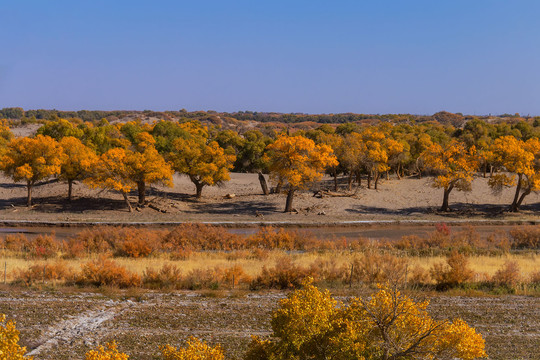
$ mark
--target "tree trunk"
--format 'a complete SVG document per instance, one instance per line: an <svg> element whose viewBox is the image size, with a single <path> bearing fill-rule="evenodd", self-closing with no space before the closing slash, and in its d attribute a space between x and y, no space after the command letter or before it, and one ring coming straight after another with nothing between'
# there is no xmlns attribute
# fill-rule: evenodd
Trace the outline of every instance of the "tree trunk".
<svg viewBox="0 0 540 360"><path fill-rule="evenodd" d="M336 170L333 174L334 180L334 191L338 192L338 185L337 172Z"/></svg>
<svg viewBox="0 0 540 360"><path fill-rule="evenodd" d="M263 174L259 170L258 174L258 178L264 195L269 195L269 191L267 183L265 178Z"/></svg>
<svg viewBox="0 0 540 360"><path fill-rule="evenodd" d="M368 172L367 185L368 189L371 189L371 172Z"/></svg>
<svg viewBox="0 0 540 360"><path fill-rule="evenodd" d="M123 191L122 193L125 201L128 208L129 212L132 212L133 210L131 205L129 201L127 192L125 192Z"/></svg>
<svg viewBox="0 0 540 360"><path fill-rule="evenodd" d="M401 181L400 170L401 164L399 163L398 163L396 171L396 175L399 181L400 179Z"/></svg>
<svg viewBox="0 0 540 360"><path fill-rule="evenodd" d="M348 183L348 190L351 191L352 187L352 182L353 172L351 171L349 172Z"/></svg>
<svg viewBox="0 0 540 360"><path fill-rule="evenodd" d="M386 179L388 182L389 178L389 172L387 169L386 174Z"/></svg>
<svg viewBox="0 0 540 360"><path fill-rule="evenodd" d="M520 208L523 201L525 197L531 193L531 187L529 186L526 191L524 191L522 195L520 197L516 205L516 211L519 211L519 207Z"/></svg>
<svg viewBox="0 0 540 360"><path fill-rule="evenodd" d="M31 182L27 182L27 207L31 207L32 205L32 190L33 184Z"/></svg>
<svg viewBox="0 0 540 360"><path fill-rule="evenodd" d="M522 185L522 180L523 174L518 174L518 179L515 193L513 201L510 207L510 212L518 212L519 208L519 204L518 203Z"/></svg>
<svg viewBox="0 0 540 360"><path fill-rule="evenodd" d="M486 178L487 170L487 165L488 167L487 161L484 165L483 170L483 178Z"/></svg>
<svg viewBox="0 0 540 360"><path fill-rule="evenodd" d="M145 183L144 181L140 181L137 183L138 191L138 204L142 206L145 204L145 190L146 188Z"/></svg>
<svg viewBox="0 0 540 360"><path fill-rule="evenodd" d="M282 189L283 183L283 182L280 178L277 183L275 189L275 193L279 194L279 192L280 194Z"/></svg>
<svg viewBox="0 0 540 360"><path fill-rule="evenodd" d="M444 189L443 200L442 207L441 205L440 211L446 212L450 210L449 207L449 195L452 190L454 186L452 183L449 187Z"/></svg>
<svg viewBox="0 0 540 360"><path fill-rule="evenodd" d="M523 174L519 174L515 193L513 201L510 207L510 212L517 212L519 207L518 203L521 190L521 186Z"/></svg>
<svg viewBox="0 0 540 360"><path fill-rule="evenodd" d="M202 197L202 190L205 184L198 182L195 184L196 188L196 198L199 199Z"/></svg>
<svg viewBox="0 0 540 360"><path fill-rule="evenodd" d="M295 189L292 187L290 187L287 194L286 205L284 213L285 212L292 212L293 208L292 207L293 200Z"/></svg>
<svg viewBox="0 0 540 360"><path fill-rule="evenodd" d="M377 190L378 188L378 182L380 178L380 174L381 173L377 172L374 177L374 189Z"/></svg>
<svg viewBox="0 0 540 360"><path fill-rule="evenodd" d="M74 180L70 179L68 181L68 201L71 202L72 200L72 189L73 181Z"/></svg>

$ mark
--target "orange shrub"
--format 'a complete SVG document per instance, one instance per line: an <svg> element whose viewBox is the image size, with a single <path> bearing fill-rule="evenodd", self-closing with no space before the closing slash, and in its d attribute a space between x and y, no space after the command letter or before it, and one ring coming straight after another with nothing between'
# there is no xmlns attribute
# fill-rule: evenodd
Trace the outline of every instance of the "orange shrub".
<svg viewBox="0 0 540 360"><path fill-rule="evenodd" d="M129 227L98 226L93 228L85 229L78 233L75 237L68 240L66 251L70 257L79 257L88 254L100 254L111 253L115 256L136 257L145 257L149 255L159 248L161 239L163 232L158 230L152 230Z"/></svg>
<svg viewBox="0 0 540 360"><path fill-rule="evenodd" d="M521 278L519 265L515 262L511 261L508 261L496 272L492 278L492 280L495 284L509 288L513 288L517 285Z"/></svg>
<svg viewBox="0 0 540 360"><path fill-rule="evenodd" d="M102 257L102 258L81 265L81 270L76 279L76 284L84 286L113 286L122 288L135 287L140 286L141 282L141 278L137 275L129 272L128 270L111 260Z"/></svg>
<svg viewBox="0 0 540 360"><path fill-rule="evenodd" d="M223 271L221 279L224 283L232 287L234 287L241 283L249 283L252 279L245 272L242 266L238 265L233 266L228 268Z"/></svg>
<svg viewBox="0 0 540 360"><path fill-rule="evenodd" d="M511 244L512 248L517 249L540 249L540 225L532 225L530 226L526 226L514 227L510 232L511 237L512 239Z"/></svg>
<svg viewBox="0 0 540 360"><path fill-rule="evenodd" d="M424 286L430 283L430 277L429 273L426 269L422 267L417 265L411 270L408 281L409 284L415 286Z"/></svg>
<svg viewBox="0 0 540 360"><path fill-rule="evenodd" d="M12 234L6 235L3 239L2 243L4 249L16 252L27 251L30 242L28 238L24 234L20 233Z"/></svg>
<svg viewBox="0 0 540 360"><path fill-rule="evenodd" d="M375 252L367 252L360 258L356 258L352 264L352 280L372 284L388 282L395 283L405 281L407 269L407 261L405 258L401 258L388 254L382 254Z"/></svg>
<svg viewBox="0 0 540 360"><path fill-rule="evenodd" d="M36 282L53 281L57 281L70 279L73 275L73 270L64 263L58 261L54 263L35 264L26 269L17 269L15 273L15 282L22 282L26 285L29 286Z"/></svg>
<svg viewBox="0 0 540 360"><path fill-rule="evenodd" d="M162 247L166 250L172 252L180 251L219 250L234 250L246 248L246 242L244 237L229 233L226 228L202 224L195 224L190 223L180 225L167 234L162 239Z"/></svg>
<svg viewBox="0 0 540 360"><path fill-rule="evenodd" d="M28 256L32 258L41 258L45 259L50 258L56 256L60 248L59 244L53 236L49 235L38 235L35 239L31 240L27 246Z"/></svg>
<svg viewBox="0 0 540 360"><path fill-rule="evenodd" d="M182 286L182 277L181 270L175 265L171 265L165 264L159 271L149 268L143 273L142 283L144 287L152 289L180 289Z"/></svg>
<svg viewBox="0 0 540 360"><path fill-rule="evenodd" d="M258 232L250 236L249 239L250 247L270 250L274 249L289 250L307 250L314 249L315 247L319 248L324 242L315 240L312 235L305 233L301 233L297 231L288 231L282 228L277 229L270 226L260 228Z"/></svg>
<svg viewBox="0 0 540 360"><path fill-rule="evenodd" d="M314 276L309 272L311 271L296 264L288 257L282 257L276 261L275 267L271 268L263 267L260 275L254 280L252 282L250 286L252 290L266 288L291 289L300 287L304 279L309 276Z"/></svg>
<svg viewBox="0 0 540 360"><path fill-rule="evenodd" d="M438 289L442 290L462 284L471 280L474 276L474 272L469 267L468 257L455 251L447 258L447 264L440 263L434 264L430 270L430 274L432 278L436 283Z"/></svg>

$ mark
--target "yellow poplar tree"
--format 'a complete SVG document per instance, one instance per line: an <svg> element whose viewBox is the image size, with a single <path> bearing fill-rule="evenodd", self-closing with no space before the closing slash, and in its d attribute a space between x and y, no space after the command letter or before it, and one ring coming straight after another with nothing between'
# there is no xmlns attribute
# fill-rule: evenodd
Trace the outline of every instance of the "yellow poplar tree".
<svg viewBox="0 0 540 360"><path fill-rule="evenodd" d="M29 356L24 356L26 352L26 348L22 347L18 344L19 340L19 331L16 329L15 322L10 320L6 322L6 317L4 314L0 314L0 359L5 360L31 360L34 358Z"/></svg>
<svg viewBox="0 0 540 360"><path fill-rule="evenodd" d="M27 206L32 206L32 190L34 185L39 181L47 179L52 176L60 173L63 156L62 149L57 141L48 136L39 135L34 138L23 137L13 139L8 143L2 159L1 169L6 175L10 177L16 182L21 181L25 181L27 185Z"/></svg>
<svg viewBox="0 0 540 360"><path fill-rule="evenodd" d="M67 182L68 184L68 200L72 201L72 192L73 182L79 180L83 180L88 177L91 173L98 160L97 156L92 149L84 145L79 139L70 136L62 138L59 143L63 150L64 154L59 178Z"/></svg>
<svg viewBox="0 0 540 360"><path fill-rule="evenodd" d="M353 177L355 174L359 180L363 164L363 159L366 149L364 142L361 135L355 132L351 133L346 135L340 147L337 148L336 154L341 165L347 169L348 175L348 188L350 191L352 187Z"/></svg>
<svg viewBox="0 0 540 360"><path fill-rule="evenodd" d="M139 141L134 150L121 148L113 148L102 155L95 168L94 175L87 180L88 184L93 187L99 187L111 189L121 192L130 212L133 210L129 201L128 194L132 189L137 188L139 197L139 204L143 205L145 201L145 194L146 184L153 183L162 182L169 186L172 186L172 170L170 166L157 151L154 146L153 139L148 133L142 133L137 136Z"/></svg>
<svg viewBox="0 0 540 360"><path fill-rule="evenodd" d="M267 146L264 158L269 165L271 177L275 179L281 179L288 182L289 186L286 203L285 212L291 212L293 197L296 190L304 188L309 184L322 178L325 169L330 166L337 166L338 162L332 150L329 146L323 144L317 145L311 140L302 136L293 136L281 135L274 143Z"/></svg>
<svg viewBox="0 0 540 360"><path fill-rule="evenodd" d="M170 187L172 186L172 176L174 171L169 163L160 155L155 147L155 140L148 132L143 132L137 135L134 151L128 151L127 164L131 172L131 177L137 185L138 193L138 201L139 205L144 205L145 201L146 185L151 184L162 183Z"/></svg>
<svg viewBox="0 0 540 360"><path fill-rule="evenodd" d="M359 298L353 298L349 307L333 299L328 291L322 292L310 284L303 289L295 291L279 302L279 307L273 314L271 322L273 333L267 341L254 336L244 360L269 360L332 359L336 360L373 359L395 360L456 359L471 360L487 356L484 350L485 344L483 337L459 318L453 321L432 319L426 309L429 302L417 303L401 293L395 288L383 286L367 300Z"/></svg>
<svg viewBox="0 0 540 360"><path fill-rule="evenodd" d="M128 194L136 185L132 178L128 163L128 154L126 149L122 148L113 148L101 155L95 167L93 175L85 180L88 185L95 188L98 187L119 191L122 195L127 206L130 212L132 212L132 207L129 201Z"/></svg>
<svg viewBox="0 0 540 360"><path fill-rule="evenodd" d="M449 211L449 194L454 188L460 191L470 191L474 173L478 166L478 161L476 157L474 145L468 150L463 143L453 139L449 144L443 147L438 144L433 144L425 150L422 156L425 166L437 174L433 179L433 186L437 188L444 188L443 201L440 211Z"/></svg>
<svg viewBox="0 0 540 360"><path fill-rule="evenodd" d="M493 163L509 173L501 172L493 175L489 181L489 185L496 191L500 191L503 187L516 186L514 197L510 209L511 212L517 212L525 197L534 191L540 190L540 141L534 137L525 142L517 139L512 136L504 136L495 140L490 149Z"/></svg>
<svg viewBox="0 0 540 360"><path fill-rule="evenodd" d="M202 197L202 190L204 186L211 186L218 185L226 181L230 180L229 170L232 169L236 156L227 152L215 141L210 141L208 133L206 129L198 124L191 122L180 124L190 135L186 138L179 138L173 141L173 151L169 156L173 164L173 168L179 173L187 175L196 187L196 198Z"/></svg>

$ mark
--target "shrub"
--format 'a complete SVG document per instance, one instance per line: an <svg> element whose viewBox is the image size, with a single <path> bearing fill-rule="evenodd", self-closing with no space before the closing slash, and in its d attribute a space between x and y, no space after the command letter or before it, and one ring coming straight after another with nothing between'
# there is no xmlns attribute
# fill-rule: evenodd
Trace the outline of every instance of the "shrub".
<svg viewBox="0 0 540 360"><path fill-rule="evenodd" d="M520 280L520 269L517 263L512 261L509 261L504 264L502 268L497 271L492 278L492 281L499 286L503 286L510 289L514 288Z"/></svg>
<svg viewBox="0 0 540 360"><path fill-rule="evenodd" d="M180 225L167 234L162 239L162 247L166 250L171 252L182 251L217 250L236 250L246 248L245 238L228 232L226 228L213 226L202 224L193 224L189 223Z"/></svg>
<svg viewBox="0 0 540 360"><path fill-rule="evenodd" d="M57 281L69 279L72 275L72 269L63 262L58 261L54 263L38 264L31 265L28 269L17 269L15 277L17 282L23 282L28 286L29 286L36 282L43 281Z"/></svg>
<svg viewBox="0 0 540 360"><path fill-rule="evenodd" d="M172 265L164 264L159 271L149 268L147 268L143 275L142 282L144 287L152 289L180 289L182 285L182 278L181 271L176 265Z"/></svg>
<svg viewBox="0 0 540 360"><path fill-rule="evenodd" d="M80 257L85 254L102 254L111 253L115 256L132 257L147 257L159 248L162 235L162 231L144 229L129 227L120 227L102 226L84 230L78 233L77 236L68 240L67 248L67 252L70 257Z"/></svg>
<svg viewBox="0 0 540 360"><path fill-rule="evenodd" d="M166 345L160 348L163 360L224 360L224 353L220 346L212 347L200 340L194 337L190 337L187 341L185 347L176 348L170 345Z"/></svg>
<svg viewBox="0 0 540 360"><path fill-rule="evenodd" d="M362 258L355 259L352 264L353 270L353 280L370 284L372 284L389 281L393 283L397 283L406 281L407 263L407 259L398 257L388 254L381 254L377 252L366 252Z"/></svg>
<svg viewBox="0 0 540 360"><path fill-rule="evenodd" d="M81 266L81 271L77 276L76 283L83 286L87 285L94 286L111 286L123 288L134 287L141 285L141 280L139 276L129 272L123 267L117 264L113 261L102 257L102 258L92 261L86 263Z"/></svg>
<svg viewBox="0 0 540 360"><path fill-rule="evenodd" d="M513 249L540 249L540 225L533 225L529 226L514 227L510 232L511 238L511 245Z"/></svg>
<svg viewBox="0 0 540 360"><path fill-rule="evenodd" d="M271 323L273 333L269 340L262 340L257 337L253 337L244 360L327 359L406 359L415 360L437 358L470 360L488 356L484 350L485 345L483 337L459 318L453 321L432 319L427 310L428 302L417 303L393 288L383 286L367 300L355 298L347 305L337 302L327 290L323 292L306 283L303 289L294 291L279 303L279 308L273 313Z"/></svg>
<svg viewBox="0 0 540 360"><path fill-rule="evenodd" d="M4 360L30 360L34 358L30 357L23 356L26 352L26 348L22 347L18 344L19 340L19 331L16 329L15 322L10 320L6 322L6 317L4 314L0 314L0 359Z"/></svg>
<svg viewBox="0 0 540 360"><path fill-rule="evenodd" d="M440 263L438 264L434 264L430 270L430 275L437 285L437 289L442 290L457 286L471 280L474 276L474 272L469 267L468 257L455 251L454 250L447 259L447 264Z"/></svg>
<svg viewBox="0 0 540 360"><path fill-rule="evenodd" d="M58 243L54 237L49 235L39 235L34 239L30 241L27 246L27 252L29 257L34 258L40 258L45 259L50 258L56 256L60 248Z"/></svg>
<svg viewBox="0 0 540 360"><path fill-rule="evenodd" d="M105 347L101 346L98 347L97 350L91 350L86 353L85 360L126 360L130 357L126 354L118 351L116 343L114 341L110 343L107 343Z"/></svg>
<svg viewBox="0 0 540 360"><path fill-rule="evenodd" d="M25 235L20 233L6 235L3 240L3 247L7 250L18 252L26 251L29 247L30 242Z"/></svg>
<svg viewBox="0 0 540 360"><path fill-rule="evenodd" d="M228 268L223 271L221 280L225 283L229 285L234 288L236 286L241 283L250 283L251 279L245 272L242 266L238 265L233 266Z"/></svg>
<svg viewBox="0 0 540 360"><path fill-rule="evenodd" d="M310 276L311 274L309 270L297 265L288 257L282 257L276 261L275 267L271 268L263 267L260 275L252 282L250 287L254 290L264 288L270 288L285 289L298 288L306 277Z"/></svg>
<svg viewBox="0 0 540 360"><path fill-rule="evenodd" d="M430 277L429 273L426 269L421 266L415 266L411 271L409 276L408 283L414 286L424 286L430 283Z"/></svg>

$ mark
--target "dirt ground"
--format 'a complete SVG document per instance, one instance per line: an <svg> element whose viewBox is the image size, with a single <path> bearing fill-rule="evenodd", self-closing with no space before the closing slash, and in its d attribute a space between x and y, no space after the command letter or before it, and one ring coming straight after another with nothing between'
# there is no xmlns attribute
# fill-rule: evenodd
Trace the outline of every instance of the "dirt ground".
<svg viewBox="0 0 540 360"><path fill-rule="evenodd" d="M116 192L90 188L82 183L74 184L74 199L71 203L66 200L67 184L51 181L37 185L33 191L34 207L26 208L26 188L24 184L11 182L8 178L0 177L0 219L7 221L76 222L214 222L255 223L265 222L305 224L340 224L345 222L426 220L430 221L477 220L481 221L520 220L532 221L539 220L540 195L535 193L526 197L522 211L518 214L511 214L505 211L512 200L514 189L506 189L500 194L493 194L487 185L487 179L476 178L471 192L451 192L450 205L453 211L446 213L437 212L442 200L442 190L433 188L429 178L410 178L399 180L393 178L381 181L378 190L367 189L365 181L354 195L341 197L325 196L321 198L314 197L311 190L300 192L295 196L293 206L299 213L283 214L286 194L263 195L256 174L232 173L230 181L219 187L204 187L202 199L198 200L194 198L195 188L186 176L175 175L173 188L154 186L147 190L147 200L163 212L147 207L129 213L121 195ZM333 184L329 177L312 188L332 189ZM343 177L340 192L349 195ZM136 193L132 192L130 198L134 206L137 200ZM225 199L226 194L235 194L232 199Z"/></svg>
<svg viewBox="0 0 540 360"><path fill-rule="evenodd" d="M271 331L269 321L272 310L276 308L278 300L285 296L284 292L264 292L260 293L211 291L204 292L144 293L123 292L95 293L57 291L0 291L0 312L17 321L17 327L21 332L21 342L35 356L35 360L53 360L82 359L85 352L107 341L116 340L121 350L140 360L154 359L158 352L158 345L168 343L178 346L190 336L196 336L213 344L222 343L229 359L240 359L252 335L267 336ZM474 297L432 295L429 309L435 318L463 318L486 338L486 349L491 359L537 359L540 342L540 310L538 298L522 296ZM368 295L365 290L353 289L336 294L340 300L346 301L348 296Z"/></svg>

